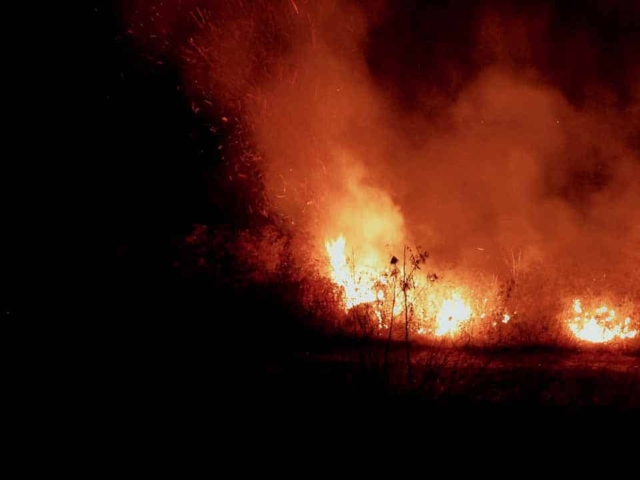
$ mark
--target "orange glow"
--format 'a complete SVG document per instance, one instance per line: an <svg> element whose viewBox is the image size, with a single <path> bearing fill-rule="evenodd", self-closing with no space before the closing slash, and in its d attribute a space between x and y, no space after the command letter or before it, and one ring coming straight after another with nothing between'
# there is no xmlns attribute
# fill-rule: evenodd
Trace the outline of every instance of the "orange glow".
<svg viewBox="0 0 640 480"><path fill-rule="evenodd" d="M436 317L436 325L435 336L449 335L458 332L463 324L469 320L472 316L473 312L469 306L464 302L458 293L454 293L449 299L445 299Z"/></svg>
<svg viewBox="0 0 640 480"><path fill-rule="evenodd" d="M374 307L373 312L377 319L379 328L387 328L391 314L395 317L404 313L404 294L400 288L404 265L389 267L387 271L379 267L387 262L382 262L383 255L371 253L365 257L358 257L347 254L348 249L345 235L340 235L334 240L325 241L325 245L329 260L329 275L333 282L343 289L344 306L346 311L360 304L370 304ZM470 320L474 314L468 300L464 299L459 289L452 290L443 286L432 288L424 275L419 271L414 271L413 287L406 291L407 301L415 315L415 330L418 335L434 334L440 336L457 334L464 323ZM393 288L394 269L398 284ZM502 323L507 323L510 318L506 313ZM480 319L485 318L486 314L481 314Z"/></svg>
<svg viewBox="0 0 640 480"><path fill-rule="evenodd" d="M582 306L581 300L577 299L573 301L573 309L575 316L569 322L569 327L575 337L581 340L593 343L606 343L616 339L626 339L633 338L638 334L638 330L631 329L631 317L622 318L617 316L615 310L611 309L604 305L592 311L585 311Z"/></svg>
<svg viewBox="0 0 640 480"><path fill-rule="evenodd" d="M376 287L382 277L378 271L377 273L372 265L363 264L355 265L353 259L349 259L346 250L346 241L345 237L341 235L335 241L327 241L325 244L330 261L331 267L331 279L338 285L344 289L345 306L348 309L361 304L384 300L384 292Z"/></svg>

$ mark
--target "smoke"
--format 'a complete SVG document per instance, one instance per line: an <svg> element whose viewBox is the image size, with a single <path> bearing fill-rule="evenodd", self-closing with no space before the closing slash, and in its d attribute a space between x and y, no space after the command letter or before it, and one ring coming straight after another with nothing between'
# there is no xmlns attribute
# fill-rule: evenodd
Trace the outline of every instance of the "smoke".
<svg viewBox="0 0 640 480"><path fill-rule="evenodd" d="M431 252L435 264L505 270L505 257L518 251L525 265L577 283L607 277L607 288L629 289L640 266L640 185L640 69L632 20L640 19L640 11L630 3L607 2L605 16L600 1L586 6L579 16L554 3L518 8L497 2L454 2L450 5L343 1L201 1L198 6L174 0L159 13L140 0L136 12L164 18L162 35L183 61L185 80L191 89L250 126L251 138L263 159L261 164L273 213L318 245L341 234L364 251L417 243Z"/></svg>

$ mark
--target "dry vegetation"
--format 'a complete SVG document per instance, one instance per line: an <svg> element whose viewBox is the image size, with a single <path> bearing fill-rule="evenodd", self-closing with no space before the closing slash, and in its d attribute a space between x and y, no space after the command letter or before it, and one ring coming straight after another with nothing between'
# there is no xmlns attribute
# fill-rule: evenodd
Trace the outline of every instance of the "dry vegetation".
<svg viewBox="0 0 640 480"><path fill-rule="evenodd" d="M265 365L275 395L309 396L356 390L386 397L391 391L410 393L430 403L488 405L493 404L583 406L606 405L624 408L640 406L640 361L637 341L591 346L576 342L556 315L518 317L496 329L486 322L466 326L458 336L437 338L421 335L411 326L415 320L413 310L409 308L396 318L395 334L389 336L389 329L381 329L371 305L363 304L344 312L342 294L335 284L309 267L311 260L302 269L296 264L289 240L272 225L258 231L223 232L199 226L184 245L183 268L202 273L209 279L213 278L211 302L229 301L231 317L223 320L234 324L243 344L258 345L261 357L256 362ZM498 302L517 301L519 305L536 305L535 299L527 300L525 287L536 284L537 279L522 272L509 298L505 298L509 283L496 281L495 289L500 295ZM410 326L409 340L406 344L405 319Z"/></svg>

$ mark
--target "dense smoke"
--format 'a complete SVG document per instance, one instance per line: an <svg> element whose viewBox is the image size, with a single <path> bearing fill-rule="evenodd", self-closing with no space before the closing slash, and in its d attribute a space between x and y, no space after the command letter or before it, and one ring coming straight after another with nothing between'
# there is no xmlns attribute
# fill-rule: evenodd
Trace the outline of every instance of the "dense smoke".
<svg viewBox="0 0 640 480"><path fill-rule="evenodd" d="M552 3L519 9L496 2L379 2L288 0L258 1L164 1L162 6L140 0L126 14L133 28L149 18L141 38L153 33L154 45L165 43L181 61L188 89L218 106L222 114L246 124L259 155L272 211L321 249L324 241L342 234L367 257L385 247L396 251L404 243L423 246L440 268L477 268L500 274L514 268L516 254L523 269L543 269L555 283L640 293L636 272L640 267L640 102L639 35L632 27L640 21L640 10L629 2L591 2L577 15Z"/></svg>

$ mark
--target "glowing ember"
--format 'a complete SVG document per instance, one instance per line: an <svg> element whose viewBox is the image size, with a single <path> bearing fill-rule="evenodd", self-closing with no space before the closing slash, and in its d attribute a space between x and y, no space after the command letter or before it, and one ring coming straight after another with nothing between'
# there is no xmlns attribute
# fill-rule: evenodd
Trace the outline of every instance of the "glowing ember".
<svg viewBox="0 0 640 480"><path fill-rule="evenodd" d="M464 302L457 292L449 299L444 300L441 308L436 317L436 327L435 336L441 336L458 332L462 324L470 319L473 313L470 307Z"/></svg>
<svg viewBox="0 0 640 480"><path fill-rule="evenodd" d="M576 299L573 303L573 309L576 315L574 318L569 321L569 328L578 339L594 343L606 343L616 339L623 339L634 338L639 331L631 329L631 318L627 317L623 319L616 316L616 312L610 309L606 306L601 306L592 312L584 311L580 300Z"/></svg>

